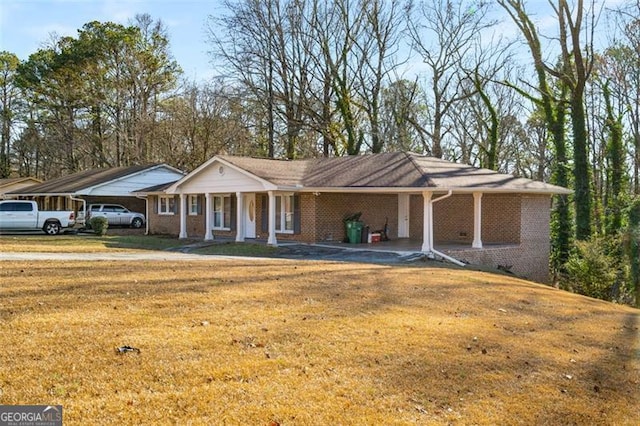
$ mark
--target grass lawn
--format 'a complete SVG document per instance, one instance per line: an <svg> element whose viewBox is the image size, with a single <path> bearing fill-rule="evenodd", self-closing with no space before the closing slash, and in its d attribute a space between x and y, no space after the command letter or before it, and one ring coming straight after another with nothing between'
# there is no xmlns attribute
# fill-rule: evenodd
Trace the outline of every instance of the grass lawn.
<svg viewBox="0 0 640 426"><path fill-rule="evenodd" d="M191 240L178 240L174 238L158 236L130 235L108 235L100 237L89 233L75 235L65 235L49 236L40 234L6 235L0 236L0 250L7 252L63 252L67 253L80 252L99 252L141 250L164 250L195 242Z"/></svg>
<svg viewBox="0 0 640 426"><path fill-rule="evenodd" d="M276 260L241 260L201 262L0 262L0 404L62 404L65 424L297 424L579 424L636 425L640 423L640 352L639 311L503 276L438 268ZM116 348L127 344L141 351L118 354Z"/></svg>
<svg viewBox="0 0 640 426"><path fill-rule="evenodd" d="M140 250L162 250L175 249L192 244L202 244L202 240L179 240L174 237L135 235L107 235L102 237L86 233L88 234L48 236L39 234L9 235L0 236L0 250L7 252L56 252L73 253L80 252L89 253ZM279 249L261 244L222 242L212 242L190 251L199 254L207 254L269 257L277 254Z"/></svg>

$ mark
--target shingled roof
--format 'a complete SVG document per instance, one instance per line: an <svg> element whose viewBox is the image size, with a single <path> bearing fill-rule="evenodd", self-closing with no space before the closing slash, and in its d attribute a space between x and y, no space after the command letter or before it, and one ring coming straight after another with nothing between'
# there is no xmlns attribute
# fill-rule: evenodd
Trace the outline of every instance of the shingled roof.
<svg viewBox="0 0 640 426"><path fill-rule="evenodd" d="M15 177L13 178L4 178L0 179L0 192L1 194L4 188L9 188L15 185L25 184L25 186L29 186L41 183L42 181L38 179L31 177Z"/></svg>
<svg viewBox="0 0 640 426"><path fill-rule="evenodd" d="M356 189L390 188L471 191L553 193L563 194L570 193L568 189L541 182L457 163L412 153L399 152L339 157L298 160L283 160L227 156L216 157L276 186L295 187L301 190Z"/></svg>
<svg viewBox="0 0 640 426"><path fill-rule="evenodd" d="M53 195L64 194L75 194L102 184L110 182L138 173L158 167L158 163L148 165L140 165L124 167L104 168L92 169L57 178L16 191L11 192L11 194L27 195L32 195L49 194Z"/></svg>

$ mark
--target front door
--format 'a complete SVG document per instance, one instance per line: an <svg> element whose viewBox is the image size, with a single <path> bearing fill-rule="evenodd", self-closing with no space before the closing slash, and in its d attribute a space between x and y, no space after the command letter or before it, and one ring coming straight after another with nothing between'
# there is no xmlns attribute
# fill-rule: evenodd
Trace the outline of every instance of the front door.
<svg viewBox="0 0 640 426"><path fill-rule="evenodd" d="M254 193L249 194L244 194L243 205L244 212L243 216L244 220L244 224L245 238L256 238L256 198Z"/></svg>
<svg viewBox="0 0 640 426"><path fill-rule="evenodd" d="M398 238L409 238L410 234L409 231L409 222L410 200L410 194L398 194Z"/></svg>

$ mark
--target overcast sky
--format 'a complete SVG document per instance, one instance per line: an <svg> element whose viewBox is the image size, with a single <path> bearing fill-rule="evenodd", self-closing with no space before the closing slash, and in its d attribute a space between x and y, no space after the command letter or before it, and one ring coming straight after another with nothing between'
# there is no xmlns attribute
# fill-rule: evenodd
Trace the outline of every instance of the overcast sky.
<svg viewBox="0 0 640 426"><path fill-rule="evenodd" d="M136 14L147 13L155 20L161 19L168 28L171 48L175 58L182 68L187 78L197 80L207 79L215 74L209 62L207 39L205 29L207 15L219 16L223 13L222 0L17 0L0 0L0 49L16 54L21 60L25 60L41 46L51 39L50 34L55 33L60 36L77 36L77 32L84 24L95 20L103 22L110 21L126 25L131 21ZM542 31L557 27L556 19L552 14L547 0L528 0L526 9L531 12ZM499 30L504 35L512 35L518 32L508 19L501 24ZM622 2L624 0L598 0L610 7ZM601 26L601 37L605 36L605 26Z"/></svg>

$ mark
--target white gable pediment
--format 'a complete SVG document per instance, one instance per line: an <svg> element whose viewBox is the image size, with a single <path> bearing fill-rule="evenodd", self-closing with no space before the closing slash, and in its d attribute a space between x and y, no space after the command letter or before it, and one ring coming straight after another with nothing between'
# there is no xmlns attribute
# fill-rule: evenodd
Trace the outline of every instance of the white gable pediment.
<svg viewBox="0 0 640 426"><path fill-rule="evenodd" d="M192 194L213 193L250 192L262 191L272 189L272 185L265 181L233 166L222 162L216 159L208 164L203 168L197 169L175 185L175 192Z"/></svg>
<svg viewBox="0 0 640 426"><path fill-rule="evenodd" d="M183 177L183 174L171 167L159 166L136 173L114 180L88 188L77 193L84 195L105 196L130 196L132 191L133 192L143 188L174 181Z"/></svg>

